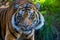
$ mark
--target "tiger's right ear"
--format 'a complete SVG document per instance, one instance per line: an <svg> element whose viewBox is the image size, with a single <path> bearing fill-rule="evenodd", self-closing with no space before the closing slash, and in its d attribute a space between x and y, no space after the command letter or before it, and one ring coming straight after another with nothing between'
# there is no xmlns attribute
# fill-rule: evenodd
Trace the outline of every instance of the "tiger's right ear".
<svg viewBox="0 0 60 40"><path fill-rule="evenodd" d="M40 3L38 3L40 2L36 3L36 7L39 11L40 9Z"/></svg>

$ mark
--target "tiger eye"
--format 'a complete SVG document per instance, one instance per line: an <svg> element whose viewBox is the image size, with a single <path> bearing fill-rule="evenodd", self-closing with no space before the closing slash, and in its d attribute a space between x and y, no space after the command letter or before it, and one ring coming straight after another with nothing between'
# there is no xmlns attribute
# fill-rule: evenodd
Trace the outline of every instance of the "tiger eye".
<svg viewBox="0 0 60 40"><path fill-rule="evenodd" d="M20 10L18 13L22 15L24 14L24 10Z"/></svg>
<svg viewBox="0 0 60 40"><path fill-rule="evenodd" d="M22 19L22 14L18 14L17 18L20 20Z"/></svg>
<svg viewBox="0 0 60 40"><path fill-rule="evenodd" d="M31 19L33 21L35 17L35 14L33 13L31 13L29 19Z"/></svg>

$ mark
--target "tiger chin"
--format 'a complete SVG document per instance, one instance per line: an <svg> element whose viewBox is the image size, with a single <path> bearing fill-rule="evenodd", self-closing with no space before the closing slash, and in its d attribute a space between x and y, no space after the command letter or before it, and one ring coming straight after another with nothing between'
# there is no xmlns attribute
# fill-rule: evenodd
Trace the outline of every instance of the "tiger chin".
<svg viewBox="0 0 60 40"><path fill-rule="evenodd" d="M6 24L5 22L6 26L6 31L5 40L36 40L34 38L34 34L35 30L37 30L41 28L44 24L44 18L40 12L39 12L37 7L35 6L37 5L32 4L30 1L26 0L16 0L15 2L10 4L11 5L8 9L6 15Z"/></svg>

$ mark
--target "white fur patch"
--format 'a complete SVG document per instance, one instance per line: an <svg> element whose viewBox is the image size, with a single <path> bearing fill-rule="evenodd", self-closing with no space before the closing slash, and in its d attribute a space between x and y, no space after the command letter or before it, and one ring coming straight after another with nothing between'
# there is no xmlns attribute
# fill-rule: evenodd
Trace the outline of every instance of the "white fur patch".
<svg viewBox="0 0 60 40"><path fill-rule="evenodd" d="M35 29L37 30L42 28L44 24L45 21L44 18L40 12L40 18L41 22Z"/></svg>

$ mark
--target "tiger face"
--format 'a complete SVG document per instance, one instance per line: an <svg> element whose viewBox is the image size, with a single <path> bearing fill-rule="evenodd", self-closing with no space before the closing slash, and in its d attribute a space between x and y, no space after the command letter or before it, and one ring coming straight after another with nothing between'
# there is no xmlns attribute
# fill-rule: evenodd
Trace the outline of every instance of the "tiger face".
<svg viewBox="0 0 60 40"><path fill-rule="evenodd" d="M31 33L32 29L35 27L33 26L34 21L36 21L36 18L37 18L37 14L36 14L37 12L36 8L33 8L34 6L31 3L27 3L19 6L18 10L17 11L15 14L13 14L13 16L12 16L12 26L13 26L13 28L15 28L16 30L18 30L18 31L20 30L23 31L24 33ZM34 24L35 25L35 24ZM31 31L30 30L31 30ZM24 31L25 31L25 32Z"/></svg>

